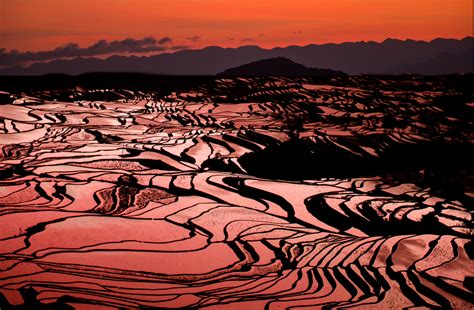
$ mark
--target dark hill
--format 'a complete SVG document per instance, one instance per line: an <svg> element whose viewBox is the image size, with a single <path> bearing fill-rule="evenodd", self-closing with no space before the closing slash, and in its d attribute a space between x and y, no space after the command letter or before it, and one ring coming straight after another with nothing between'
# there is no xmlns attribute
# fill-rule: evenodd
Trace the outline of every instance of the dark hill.
<svg viewBox="0 0 474 310"><path fill-rule="evenodd" d="M309 68L301 64L295 62L287 58L281 57L276 57L257 61L233 68L228 69L217 75L224 76L339 76L346 75L344 72L327 69L323 69Z"/></svg>

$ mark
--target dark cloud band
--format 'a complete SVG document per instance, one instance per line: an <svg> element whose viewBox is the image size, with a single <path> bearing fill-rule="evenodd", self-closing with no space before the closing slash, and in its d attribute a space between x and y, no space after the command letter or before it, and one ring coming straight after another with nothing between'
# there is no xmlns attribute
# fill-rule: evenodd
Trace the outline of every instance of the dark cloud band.
<svg viewBox="0 0 474 310"><path fill-rule="evenodd" d="M82 48L76 43L69 43L65 45L49 51L31 52L21 52L17 50L6 51L4 48L0 48L0 66L8 66L21 64L26 62L51 60L61 58L85 56L94 56L115 53L135 53L158 52L169 50L176 50L175 46L169 46L174 40L169 37L165 37L158 39L150 36L139 39L129 38L122 40L115 40L111 41L101 40L86 48Z"/></svg>

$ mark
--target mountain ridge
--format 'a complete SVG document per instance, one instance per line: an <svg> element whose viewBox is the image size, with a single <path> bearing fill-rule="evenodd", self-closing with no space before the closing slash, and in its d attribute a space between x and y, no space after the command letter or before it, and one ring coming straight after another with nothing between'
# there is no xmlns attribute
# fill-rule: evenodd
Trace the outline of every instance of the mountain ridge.
<svg viewBox="0 0 474 310"><path fill-rule="evenodd" d="M42 63L35 63L26 68L20 67L13 67L0 69L0 75L41 75L51 73L61 73L74 75L97 71L118 72L129 71L145 73L169 75L214 75L227 69L260 60L278 57L284 57L308 67L327 68L352 74L396 74L407 73L430 74L441 74L460 73L459 66L456 55L467 55L474 50L474 37L466 37L462 39L453 39L437 38L430 41L404 40L387 38L382 42L368 41L316 44L310 44L303 46L295 45L265 49L255 45L246 45L236 48L226 48L215 46L210 46L200 49L191 49L149 56L130 56L114 55L104 59L90 57L86 58L60 59ZM444 70L434 70L418 64L428 63L434 59L441 60L440 55L447 53L454 55L451 59L445 59L446 63L440 63L439 67ZM473 72L472 59L467 58L463 66L462 72ZM407 68L414 72L406 72Z"/></svg>

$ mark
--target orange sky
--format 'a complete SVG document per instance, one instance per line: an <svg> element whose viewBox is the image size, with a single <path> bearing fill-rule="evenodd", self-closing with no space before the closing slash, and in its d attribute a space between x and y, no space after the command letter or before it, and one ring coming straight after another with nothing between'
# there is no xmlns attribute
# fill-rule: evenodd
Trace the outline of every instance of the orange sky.
<svg viewBox="0 0 474 310"><path fill-rule="evenodd" d="M146 36L171 37L177 45L190 45L196 48L211 45L232 47L251 44L267 47L334 42L369 40L381 41L388 37L404 39L408 38L428 40L438 37L459 38L472 35L472 0L239 0L41 0L0 0L0 48L38 51L47 50L73 41L85 47L100 39L119 40L129 37L140 38ZM185 39L198 35L201 39L195 42Z"/></svg>

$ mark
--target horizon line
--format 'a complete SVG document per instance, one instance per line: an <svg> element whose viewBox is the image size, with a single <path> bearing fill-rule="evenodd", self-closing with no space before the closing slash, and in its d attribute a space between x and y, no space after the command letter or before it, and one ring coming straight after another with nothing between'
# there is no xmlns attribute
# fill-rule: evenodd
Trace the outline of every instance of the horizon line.
<svg viewBox="0 0 474 310"><path fill-rule="evenodd" d="M431 43L438 40L452 40L461 41L469 39L474 39L474 36L465 36L461 38L455 38L437 37L430 40L417 40L409 38L403 39L388 37L381 41L368 40L368 41L363 40L359 41L346 41L338 43L312 43L301 45L294 44L285 46L278 46L267 48L254 44L248 44L235 47L226 47L215 45L211 45L199 48L187 48L170 52L163 52L149 55L123 54L118 53L102 58L98 55L90 56L84 56L64 57L43 61L35 61L26 66L20 65L0 66L0 69L15 68L22 68L26 69L35 64L41 64L51 63L55 61L66 60L87 59L108 60L114 57L119 57L130 58L134 57L139 58L148 58L163 55L172 55L188 51L199 51L214 48L229 50L234 50L247 47L254 47L269 51L277 49L283 49L293 47L298 47L302 48L312 46L344 45L345 44L364 44L371 43L382 44L388 41L408 42L425 43Z"/></svg>

